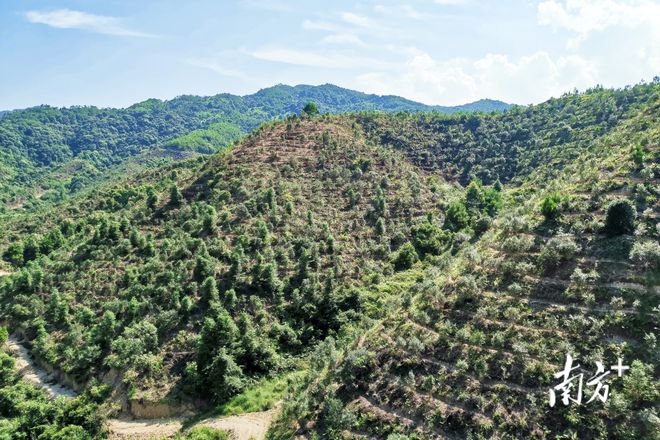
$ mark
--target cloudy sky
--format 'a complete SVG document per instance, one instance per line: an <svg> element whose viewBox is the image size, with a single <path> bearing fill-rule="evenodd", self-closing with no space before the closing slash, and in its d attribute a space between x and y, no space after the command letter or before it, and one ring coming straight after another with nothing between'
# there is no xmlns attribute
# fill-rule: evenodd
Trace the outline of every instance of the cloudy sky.
<svg viewBox="0 0 660 440"><path fill-rule="evenodd" d="M619 87L660 76L660 0L408 0L319 1L315 0L102 0L1 0L0 5L0 109L20 108L44 103L59 106L72 105L123 106L152 97L167 99L183 94L250 93L275 84L318 84L329 83L376 94L395 94L426 103L452 105L489 97L519 104L536 103L576 88L581 90L597 84Z"/></svg>

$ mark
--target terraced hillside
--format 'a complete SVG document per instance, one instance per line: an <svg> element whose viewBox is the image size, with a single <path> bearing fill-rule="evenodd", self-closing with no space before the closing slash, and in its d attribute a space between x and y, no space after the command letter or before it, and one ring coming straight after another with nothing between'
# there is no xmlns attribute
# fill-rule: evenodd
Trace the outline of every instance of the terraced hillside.
<svg viewBox="0 0 660 440"><path fill-rule="evenodd" d="M246 402L276 381L288 381L293 391L270 438L379 438L552 437L559 435L643 437L653 430L658 385L654 359L657 318L658 125L660 86L655 83L622 90L596 90L497 115L385 115L374 113L293 117L263 125L230 150L127 176L53 208L4 219L0 247L6 270L15 274L0 279L0 316L12 332L24 337L41 364L57 367L68 384L104 395L106 411L145 417L162 417L226 404L239 396ZM596 359L614 363L621 354L632 370L613 384L609 406L547 410L547 389L568 350L588 370ZM625 203L607 214L611 200L628 199ZM631 203L638 215L627 215Z"/></svg>
<svg viewBox="0 0 660 440"><path fill-rule="evenodd" d="M189 411L197 398L221 403L263 376L274 377L295 367L295 362L308 348L356 318L363 306L363 294L350 286L367 284L389 269L390 244L381 238L385 229L404 242L411 226L441 205L454 188L422 175L398 153L366 143L348 117L319 117L266 125L233 149L200 165L197 160L138 177L95 193L43 218L32 216L7 225L12 234L4 257L23 268L2 285L3 315L12 330L31 339L33 352L45 364L58 366L70 382L84 389L98 379L112 386L114 399L123 402L123 410L142 417Z"/></svg>
<svg viewBox="0 0 660 440"><path fill-rule="evenodd" d="M441 264L420 264L377 287L400 299L383 317L366 321L347 348L331 345L317 367L321 374L310 375L305 391L297 390L270 438L415 439L514 438L656 438L660 430L656 408L660 394L657 341L660 309L658 204L659 101L656 94L648 107L626 114L607 134L573 153L581 160L526 170L524 174L508 175L506 179L525 183L504 186L504 206L488 231L447 251ZM584 376L584 399L581 405L563 406L560 394L555 407L549 407L549 389L562 382L552 376L563 369L567 353L572 355ZM586 383L596 372L596 361L602 361L607 369L621 357L630 368L621 378L611 371L609 401L587 403L595 390ZM637 209L634 229L624 233L607 228L607 207L626 199ZM413 131L414 140L400 146L417 145L416 157L438 157L429 151L445 151L446 142L426 143L421 131ZM498 163L482 168L483 160L473 165L484 173L498 171ZM650 147L644 158L631 153L635 145ZM557 202L554 210L540 208L545 198ZM518 158L529 158L534 150L523 150ZM393 124L412 123L410 118L386 122ZM458 153L471 158L472 150ZM585 95L568 99L586 100Z"/></svg>

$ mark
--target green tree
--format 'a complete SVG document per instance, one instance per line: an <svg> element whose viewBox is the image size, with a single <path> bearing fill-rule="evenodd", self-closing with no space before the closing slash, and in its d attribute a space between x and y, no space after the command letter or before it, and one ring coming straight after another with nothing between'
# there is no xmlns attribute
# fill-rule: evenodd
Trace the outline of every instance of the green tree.
<svg viewBox="0 0 660 440"><path fill-rule="evenodd" d="M201 288L201 297L205 304L209 304L219 300L219 294L217 284L215 278L210 276L203 281Z"/></svg>
<svg viewBox="0 0 660 440"><path fill-rule="evenodd" d="M623 199L611 203L608 208L607 213L604 230L609 236L614 236L633 233L635 228L636 210L633 204L629 200Z"/></svg>
<svg viewBox="0 0 660 440"><path fill-rule="evenodd" d="M540 205L541 212L547 221L553 221L558 217L559 213L559 205L563 199L559 193L554 193L544 198Z"/></svg>
<svg viewBox="0 0 660 440"><path fill-rule="evenodd" d="M386 231L385 223L383 218L381 217L380 216L376 222L375 228L376 234L380 237L384 236Z"/></svg>
<svg viewBox="0 0 660 440"><path fill-rule="evenodd" d="M11 244L5 252L3 256L4 259L9 262L15 266L22 266L24 262L24 249L23 242L19 241Z"/></svg>
<svg viewBox="0 0 660 440"><path fill-rule="evenodd" d="M148 208L153 211L156 209L158 202L158 196L154 188L150 187L147 191L147 198L146 203Z"/></svg>
<svg viewBox="0 0 660 440"><path fill-rule="evenodd" d="M211 363L205 371L205 375L210 393L216 402L223 402L240 392L245 387L245 378L242 369L235 361L232 355L231 356L223 346L218 352Z"/></svg>
<svg viewBox="0 0 660 440"><path fill-rule="evenodd" d="M211 234L215 232L217 225L217 214L215 208L212 206L208 206L207 211L204 216L203 221L203 228L205 232Z"/></svg>
<svg viewBox="0 0 660 440"><path fill-rule="evenodd" d="M386 201L385 194L382 188L378 188L376 195L372 202L375 214L379 217L385 217L387 210L387 205Z"/></svg>
<svg viewBox="0 0 660 440"><path fill-rule="evenodd" d="M428 254L435 255L439 255L450 238L450 234L440 229L435 223L424 222L412 228L413 244L417 252L422 256Z"/></svg>
<svg viewBox="0 0 660 440"><path fill-rule="evenodd" d="M644 151L640 145L637 145L633 148L631 156L637 168L638 169L642 167L644 163L646 156Z"/></svg>
<svg viewBox="0 0 660 440"><path fill-rule="evenodd" d="M484 194L484 203L483 207L489 216L494 217L503 205L501 193L494 187L485 189Z"/></svg>
<svg viewBox="0 0 660 440"><path fill-rule="evenodd" d="M223 303L225 307L229 310L233 310L236 306L237 301L237 297L236 293L234 289L229 289L224 292L223 297Z"/></svg>
<svg viewBox="0 0 660 440"><path fill-rule="evenodd" d="M183 197L180 191L176 185L173 185L170 189L170 198L169 202L170 206L175 207L179 207L181 204Z"/></svg>
<svg viewBox="0 0 660 440"><path fill-rule="evenodd" d="M485 203L484 191L480 181L474 180L470 182L467 188L465 196L465 206L468 212L471 216L478 217L481 210Z"/></svg>
<svg viewBox="0 0 660 440"><path fill-rule="evenodd" d="M396 270L405 270L411 268L415 262L419 260L417 253L414 246L409 242L407 242L399 249L393 261L393 264Z"/></svg>
<svg viewBox="0 0 660 440"><path fill-rule="evenodd" d="M203 282L207 278L215 276L215 265L212 259L206 256L198 255L196 258L195 267L193 273L194 279L199 282Z"/></svg>
<svg viewBox="0 0 660 440"><path fill-rule="evenodd" d="M469 226L469 216L465 206L462 202L458 201L453 201L449 206L447 210L445 219L444 224L444 228L448 230L453 232L457 232L466 228Z"/></svg>
<svg viewBox="0 0 660 440"><path fill-rule="evenodd" d="M304 115L311 116L319 114L319 110L317 106L314 102L310 102L306 103L302 111Z"/></svg>

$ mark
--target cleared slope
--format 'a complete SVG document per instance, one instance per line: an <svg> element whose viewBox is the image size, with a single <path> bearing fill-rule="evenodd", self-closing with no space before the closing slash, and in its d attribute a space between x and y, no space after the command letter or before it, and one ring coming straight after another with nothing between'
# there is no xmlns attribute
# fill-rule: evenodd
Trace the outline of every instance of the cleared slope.
<svg viewBox="0 0 660 440"><path fill-rule="evenodd" d="M541 336L530 341L525 333L539 327L540 334L557 330L521 305L525 296L546 305L553 295L530 295L530 289L563 280L563 273L542 273L536 263L542 242L560 230L539 226L538 201L554 190L595 195L592 181L604 182L598 170L611 174L613 183L626 179L641 184L639 210L657 201L657 192L645 184L654 182L657 134L657 84L624 91L596 91L533 108L529 112L474 119L490 128L474 132L465 116L430 117L432 129L421 129L407 116L358 115L293 118L265 126L226 153L145 173L89 194L56 210L6 223L6 256L19 271L0 287L1 316L33 338L36 354L81 380L99 378L112 386L114 399L130 405L222 402L262 376L297 368L308 369L313 386L285 409L285 426L302 435L339 436L345 429L381 438L398 429L429 435L464 436L470 429L484 435L514 435L519 424L530 432L545 421L541 412L532 412L530 424L488 405L488 397L502 398L516 410L524 407L508 391L522 393L538 387L555 365ZM507 184L500 190L475 183L466 189L442 179L461 181L478 170L487 144L495 146L489 168ZM560 225L562 232L580 233L579 261L622 260L619 255L602 255L588 243L597 232ZM528 264L500 252L497 241L514 231L534 232L530 247L514 243L509 249L523 249ZM351 324L363 320L371 332L360 332L353 343L363 350L346 356L340 349L351 336ZM646 168L630 177L631 146L644 147ZM587 119L566 131L554 112L574 114ZM519 144L504 134L517 124L533 132ZM606 310L599 292L595 303L575 304L577 313ZM601 281L600 285L641 284L638 275ZM416 157L425 150L444 159L429 168ZM398 145L378 134L382 126L397 134L408 141ZM503 317L516 322L511 334L494 330ZM442 410L430 427L425 400ZM471 314L485 313L486 322L473 333ZM458 375L433 384L441 367ZM350 415L361 414L373 423L354 424ZM492 216L519 218L491 224ZM624 318L635 304L624 303L621 310ZM465 385L467 371L479 380ZM567 343L561 335L547 342ZM320 405L316 398L335 395ZM570 218L572 209L567 203L564 216ZM419 374L431 377L418 385ZM458 357L477 363L458 364ZM529 313L531 322L518 322ZM503 193L506 205L498 207ZM425 258L415 267L415 257Z"/></svg>
<svg viewBox="0 0 660 440"><path fill-rule="evenodd" d="M9 278L2 289L4 317L33 340L36 354L82 383L96 377L113 386L116 399L126 401L125 410L132 411L131 402L162 402L178 411L182 399L189 407L194 396L221 401L258 377L293 368L293 360L311 346L355 318L363 306L361 293L350 285L367 283L389 269L390 247L407 237L411 225L440 206L453 189L434 178L427 177L397 153L367 143L352 125L352 117L325 117L269 124L232 149L199 165L194 161L134 178L95 192L46 215L16 222L16 240L4 256L22 258L23 271ZM236 382L214 380L218 358L230 359ZM380 227L399 237L391 242L378 233ZM35 248L36 259L24 258Z"/></svg>
<svg viewBox="0 0 660 440"><path fill-rule="evenodd" d="M345 350L336 350L316 367L320 374L310 375L306 391L296 390L270 438L414 439L473 438L654 438L659 430L656 405L660 394L656 340L660 305L657 253L644 262L631 251L642 243L658 244L659 185L658 170L660 101L655 93L645 106L628 112L600 138L593 138L579 153L580 160L563 162L562 169L550 160L515 177L523 184L505 187L505 205L489 231L473 243L465 242L442 267L431 262L410 269L407 283L384 281L378 288L403 298L398 307L375 323L367 322ZM581 407L548 406L548 389L558 383L552 375L562 369L566 353L571 353L585 375L585 398ZM624 198L632 201L637 208L636 235L608 236L601 232L608 203ZM620 357L632 368L621 378L612 378L608 405L597 402L585 405L593 390L586 382L596 371L595 361L602 360L608 369ZM539 209L541 200L555 191L562 196L557 220L546 222ZM400 147L416 146L416 157L447 145L447 141L427 144L418 129L399 136L418 137ZM635 162L631 153L633 145L647 146L645 159ZM555 158L561 162L568 152L554 142ZM520 154L533 157L530 150Z"/></svg>

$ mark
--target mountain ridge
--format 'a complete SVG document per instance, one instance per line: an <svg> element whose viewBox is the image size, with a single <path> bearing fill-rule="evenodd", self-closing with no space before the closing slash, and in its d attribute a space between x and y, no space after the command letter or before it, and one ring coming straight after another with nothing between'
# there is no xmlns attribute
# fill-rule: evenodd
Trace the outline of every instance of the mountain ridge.
<svg viewBox="0 0 660 440"><path fill-rule="evenodd" d="M462 111L478 112L503 111L517 105L490 98L483 98L470 102L454 105L426 104L394 94L386 94L382 95L364 92L335 85L331 83L316 85L303 84L291 85L280 83L275 85L262 88L253 93L239 94L224 92L211 95L182 94L171 98L148 98L123 107L101 106L90 104L59 106L46 103L32 106L5 110L0 110L0 118L8 113L17 112L41 108L59 109L60 110L76 108L91 108L101 110L125 110L151 102L156 102L164 104L175 102L180 99L191 98L209 99L218 97L229 98L254 98L275 91L283 90L306 91L315 89L322 90L331 90L354 94L378 100L385 100L390 99L403 102L419 111L437 111L451 113Z"/></svg>
<svg viewBox="0 0 660 440"><path fill-rule="evenodd" d="M168 101L149 99L121 109L78 106L59 108L44 105L5 113L0 118L0 212L14 206L28 207L42 201L59 200L100 179L122 162L139 154L165 146L172 150L181 148L204 154L208 154L237 140L262 123L300 112L307 102L315 102L321 113L340 113L377 110L388 112L409 111L476 111L482 104L476 103L467 104L458 108L431 107L398 97L384 97L369 95L332 85L314 86L291 86L279 85L260 90L252 95L238 96L225 93L206 97L183 95ZM84 162L86 172L73 176L63 176L56 171L59 166L76 160ZM487 110L507 110L508 104L488 102L482 103ZM192 139L177 140L197 130L211 130L190 135L199 142L187 142ZM161 150L163 162L172 160L172 151Z"/></svg>

